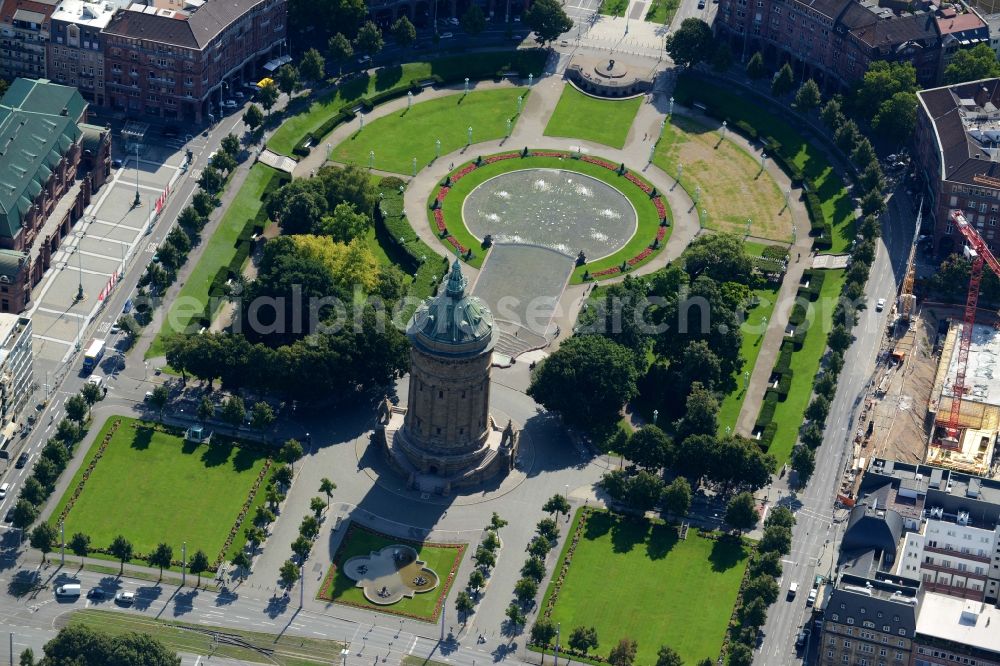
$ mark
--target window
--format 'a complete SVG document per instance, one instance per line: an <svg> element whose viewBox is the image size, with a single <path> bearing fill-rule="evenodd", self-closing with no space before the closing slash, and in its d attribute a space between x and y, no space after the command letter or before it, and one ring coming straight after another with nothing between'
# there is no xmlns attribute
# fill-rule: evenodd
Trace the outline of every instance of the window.
<svg viewBox="0 0 1000 666"><path fill-rule="evenodd" d="M883 625L882 630L884 632L891 632L891 627L888 625Z"/></svg>
<svg viewBox="0 0 1000 666"><path fill-rule="evenodd" d="M849 625L853 625L854 623L854 618L852 617L848 617L847 620L847 624Z"/></svg>
<svg viewBox="0 0 1000 666"><path fill-rule="evenodd" d="M848 640L844 640L843 644L844 648L850 648L851 646L851 641Z"/></svg>
<svg viewBox="0 0 1000 666"><path fill-rule="evenodd" d="M839 615L837 614L833 614L832 617L832 621L837 622L839 621Z"/></svg>
<svg viewBox="0 0 1000 666"><path fill-rule="evenodd" d="M444 397L443 392L442 390L439 390L439 399L442 399Z"/></svg>

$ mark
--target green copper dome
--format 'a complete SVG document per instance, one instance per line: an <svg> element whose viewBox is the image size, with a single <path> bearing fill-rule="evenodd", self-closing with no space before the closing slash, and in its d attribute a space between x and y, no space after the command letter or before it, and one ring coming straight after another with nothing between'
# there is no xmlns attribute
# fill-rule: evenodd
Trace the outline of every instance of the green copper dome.
<svg viewBox="0 0 1000 666"><path fill-rule="evenodd" d="M462 273L460 261L456 259L441 292L423 303L414 314L407 327L407 334L413 344L427 353L446 356L474 356L491 350L498 336L491 311L479 298L465 294L467 279Z"/></svg>

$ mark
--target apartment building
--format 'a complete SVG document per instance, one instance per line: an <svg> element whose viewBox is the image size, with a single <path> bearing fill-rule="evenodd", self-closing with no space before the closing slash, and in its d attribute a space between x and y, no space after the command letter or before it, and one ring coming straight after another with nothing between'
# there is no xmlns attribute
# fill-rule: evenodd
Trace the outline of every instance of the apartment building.
<svg viewBox="0 0 1000 666"><path fill-rule="evenodd" d="M872 577L843 575L831 593L827 604L819 646L819 665L824 666L905 666L909 663L916 624L917 582L909 581L899 584L882 576Z"/></svg>
<svg viewBox="0 0 1000 666"><path fill-rule="evenodd" d="M104 106L106 102L104 71L103 38L101 32L108 24L119 7L117 2L98 2L87 0L61 0L52 13L51 22L51 35L48 46L48 78L57 83L77 88L86 101L97 106Z"/></svg>
<svg viewBox="0 0 1000 666"><path fill-rule="evenodd" d="M715 29L718 36L728 41L734 53L746 60L753 52L760 51L772 67L789 60L798 77L812 78L827 90L842 89L861 79L871 63L878 60L913 63L921 86L933 85L938 81L942 70L942 42L946 42L949 55L959 48L972 48L980 40L988 42L989 29L978 14L960 5L961 15L954 9L948 10L950 21L940 22L936 6L926 1L902 4L890 1L821 0L720 0ZM954 31L946 34L943 41L942 29Z"/></svg>
<svg viewBox="0 0 1000 666"><path fill-rule="evenodd" d="M927 204L924 220L934 226L934 248L941 257L961 249L963 243L959 233L952 226L949 217L950 210L960 209L977 229L992 251L1000 251L1000 238L997 234L997 225L1000 220L1000 89L1000 79L988 79L919 91L915 146L915 167L923 183Z"/></svg>
<svg viewBox="0 0 1000 666"><path fill-rule="evenodd" d="M0 101L0 312L21 312L30 299L30 289L50 266L52 256L73 225L82 215L92 196L110 174L110 129L86 124L86 103L78 91L43 80L16 79Z"/></svg>
<svg viewBox="0 0 1000 666"><path fill-rule="evenodd" d="M980 602L975 602L933 592L922 592L919 599L916 628L913 644L913 666L952 666L956 664L971 666L1000 666L1000 609Z"/></svg>
<svg viewBox="0 0 1000 666"><path fill-rule="evenodd" d="M218 114L224 100L242 84L256 80L256 67L285 49L287 0L188 0L182 5L172 9L135 3L116 13L103 31L106 99L112 108L126 113L197 122Z"/></svg>
<svg viewBox="0 0 1000 666"><path fill-rule="evenodd" d="M0 77L10 80L20 77L29 78L45 78L47 74L47 45L50 34L50 20L58 0L1 0L0 5Z"/></svg>
<svg viewBox="0 0 1000 666"><path fill-rule="evenodd" d="M11 314L0 314L0 458L8 458L17 433L21 427L18 423L34 390L32 336L31 319Z"/></svg>

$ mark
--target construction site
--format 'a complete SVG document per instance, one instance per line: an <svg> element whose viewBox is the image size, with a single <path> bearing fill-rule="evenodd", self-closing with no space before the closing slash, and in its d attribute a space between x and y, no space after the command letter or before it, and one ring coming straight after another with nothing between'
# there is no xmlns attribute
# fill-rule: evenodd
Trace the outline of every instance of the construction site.
<svg viewBox="0 0 1000 666"><path fill-rule="evenodd" d="M875 458L934 465L984 477L1000 478L1000 462L995 458L997 437L1000 432L1000 321L995 311L977 308L980 282L985 265L1000 275L1000 265L958 211L952 217L967 241L966 254L973 262L966 306L925 303L918 309L913 292L913 257L886 333L886 338L862 408L850 466L846 469L841 490L842 499L851 501L868 462Z"/></svg>

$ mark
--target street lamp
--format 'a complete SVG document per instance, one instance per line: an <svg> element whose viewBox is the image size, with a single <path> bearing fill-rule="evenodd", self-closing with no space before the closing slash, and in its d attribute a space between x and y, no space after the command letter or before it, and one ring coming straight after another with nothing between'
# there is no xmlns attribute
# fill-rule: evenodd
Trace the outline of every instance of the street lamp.
<svg viewBox="0 0 1000 666"><path fill-rule="evenodd" d="M464 92L466 95L469 91L469 77L465 77L464 82Z"/></svg>
<svg viewBox="0 0 1000 666"><path fill-rule="evenodd" d="M438 139L435 141L436 157L436 158L440 158L441 146L441 141L442 140Z"/></svg>
<svg viewBox="0 0 1000 666"><path fill-rule="evenodd" d="M363 129L364 127L364 114L363 112L359 112L358 116L359 114L360 125L359 129Z"/></svg>
<svg viewBox="0 0 1000 666"><path fill-rule="evenodd" d="M407 94L407 110L409 110L412 106L413 99L413 95L412 91L408 91Z"/></svg>
<svg viewBox="0 0 1000 666"><path fill-rule="evenodd" d="M653 421L653 425L656 425L659 412L658 409L654 409L652 413Z"/></svg>
<svg viewBox="0 0 1000 666"><path fill-rule="evenodd" d="M136 184L135 197L132 206L133 208L137 208L141 206L141 203L139 187L139 145L138 141L135 145L136 151Z"/></svg>
<svg viewBox="0 0 1000 666"><path fill-rule="evenodd" d="M725 137L727 129L727 121L723 120L721 127L721 133L722 139L725 139Z"/></svg>
<svg viewBox="0 0 1000 666"><path fill-rule="evenodd" d="M83 237L81 234L75 250L78 257L78 273L79 277L78 290L76 298L77 301L82 301L85 297L82 281L82 258L81 245Z"/></svg>
<svg viewBox="0 0 1000 666"><path fill-rule="evenodd" d="M374 166L375 153L374 150L370 150L369 155L369 169L372 169Z"/></svg>
<svg viewBox="0 0 1000 666"><path fill-rule="evenodd" d="M682 175L683 170L683 166L681 162L678 162L677 169L677 177L676 179L678 183L680 182Z"/></svg>
<svg viewBox="0 0 1000 666"><path fill-rule="evenodd" d="M471 125L467 128L467 146L471 145L472 139L473 129Z"/></svg>
<svg viewBox="0 0 1000 666"><path fill-rule="evenodd" d="M672 116L674 107L674 101L675 101L673 96L672 95L669 99L669 115Z"/></svg>
<svg viewBox="0 0 1000 666"><path fill-rule="evenodd" d="M415 177L417 172L417 160L415 156L413 159L412 157L412 176Z"/></svg>

